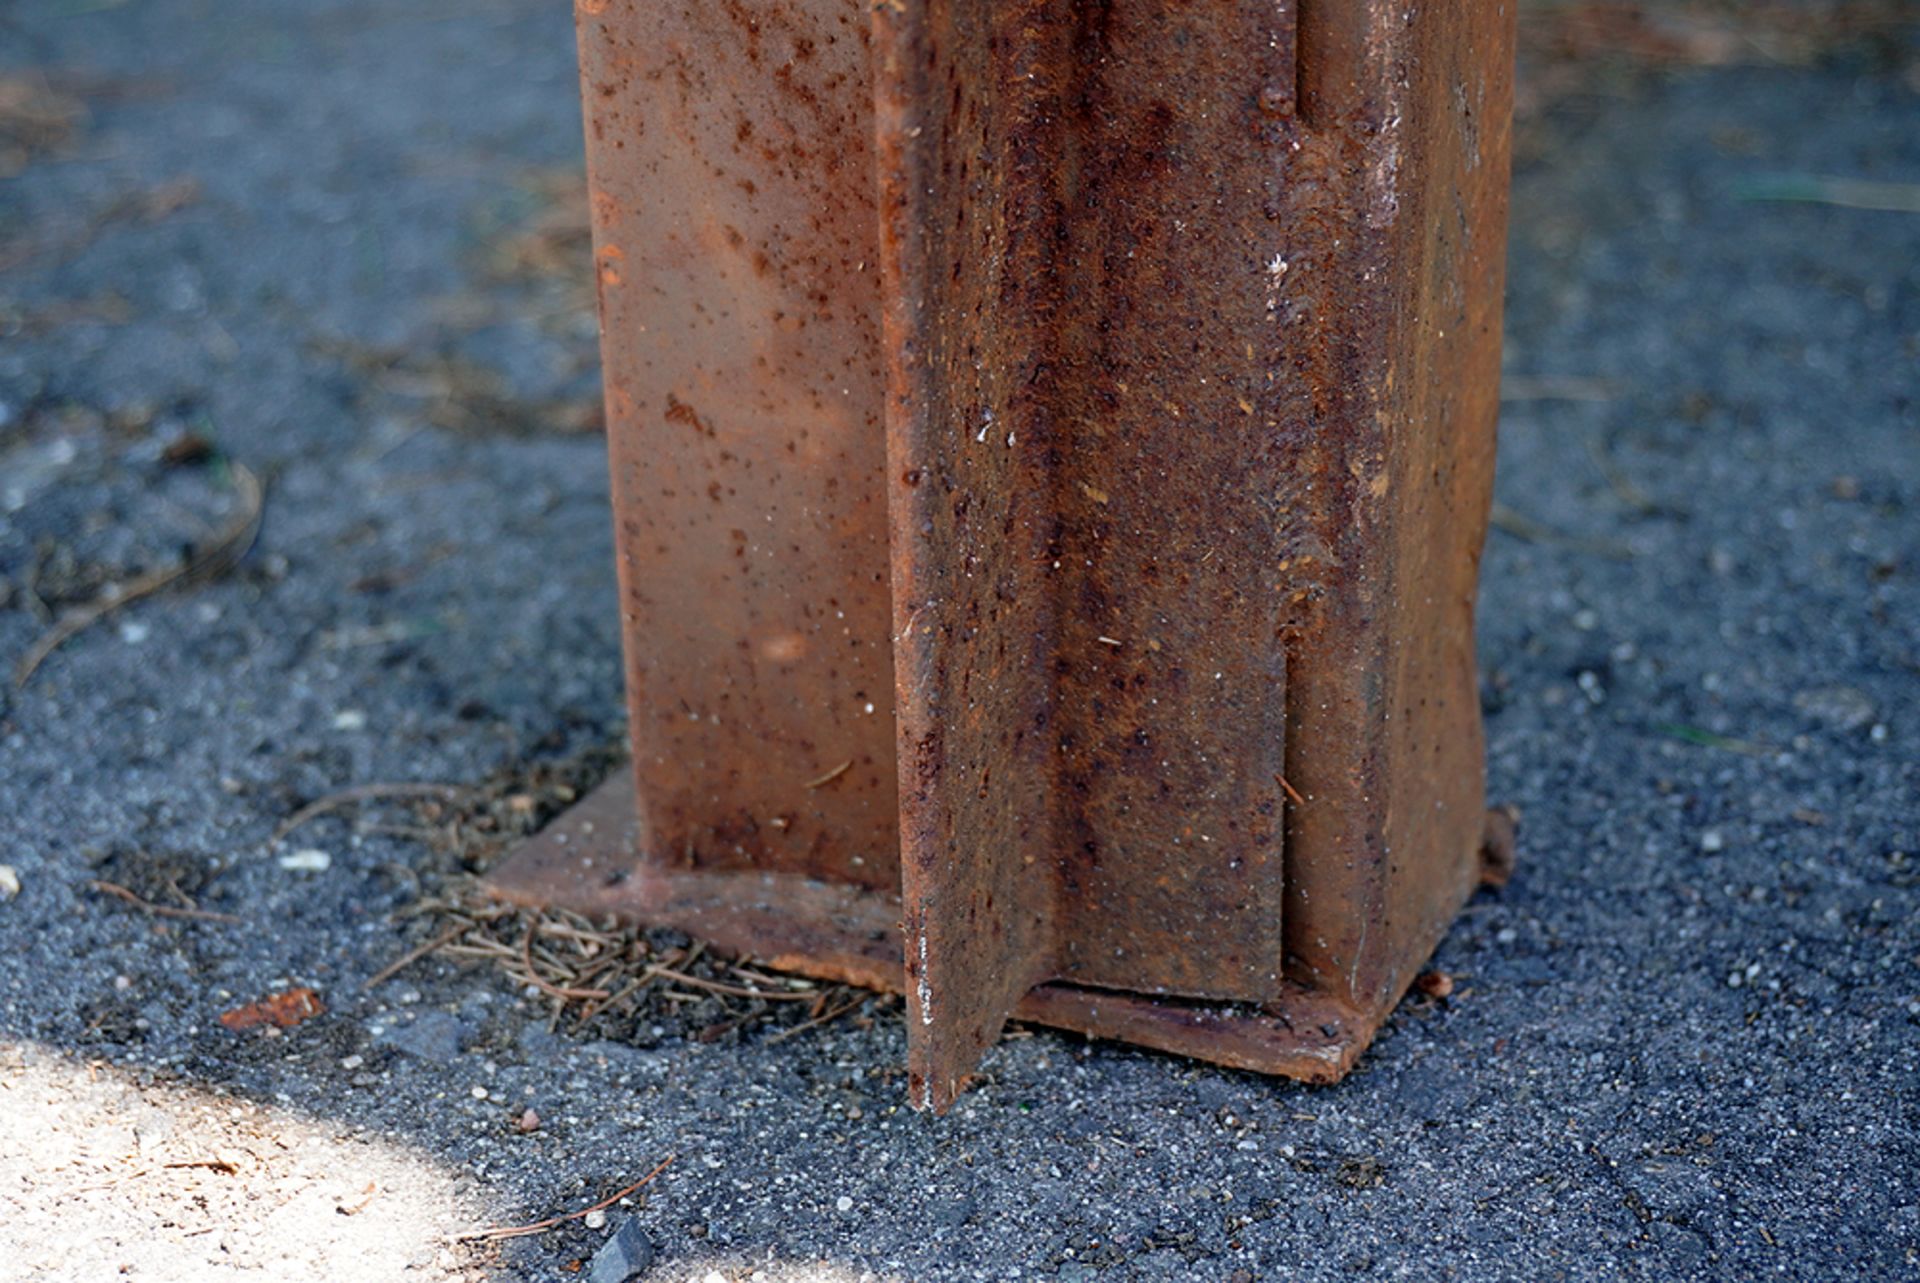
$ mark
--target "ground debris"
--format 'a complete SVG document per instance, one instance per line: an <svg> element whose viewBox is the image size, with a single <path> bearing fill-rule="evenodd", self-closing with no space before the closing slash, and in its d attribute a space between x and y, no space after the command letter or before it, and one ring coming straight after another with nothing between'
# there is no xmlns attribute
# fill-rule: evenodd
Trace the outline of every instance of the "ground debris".
<svg viewBox="0 0 1920 1283"><path fill-rule="evenodd" d="M334 359L374 391L413 407L433 427L464 435L517 437L598 433L604 429L604 409L597 393L575 397L527 398L518 395L501 372L454 351L445 339L435 350L421 351L401 346L377 346L339 337L315 342L316 352Z"/></svg>
<svg viewBox="0 0 1920 1283"><path fill-rule="evenodd" d="M33 261L43 267L62 262L89 246L105 229L122 224L154 224L198 203L203 191L197 179L185 178L120 193L79 219L26 234L0 246L0 271L10 270Z"/></svg>
<svg viewBox="0 0 1920 1283"><path fill-rule="evenodd" d="M1341 1158L1335 1170L1334 1179L1341 1185L1354 1189L1370 1189L1385 1185L1386 1169L1379 1159L1371 1156Z"/></svg>
<svg viewBox="0 0 1920 1283"><path fill-rule="evenodd" d="M487 246L486 274L498 282L513 284L554 285L564 288L579 308L590 313L594 307L591 234L587 178L578 165L549 170L536 170L524 176L520 185L531 200L532 210L507 233L492 239Z"/></svg>
<svg viewBox="0 0 1920 1283"><path fill-rule="evenodd" d="M536 910L500 903L471 881L449 896L422 900L409 912L431 919L438 930L372 978L370 988L425 957L436 956L491 966L526 994L548 1002L553 1026L568 1020L576 1033L594 1030L603 1036L652 1038L671 1033L704 1043L777 1025L769 1041L783 1041L836 1022L887 998L850 987L768 972L755 964L666 929L646 929L609 921L596 922L560 909Z"/></svg>
<svg viewBox="0 0 1920 1283"><path fill-rule="evenodd" d="M349 786L303 804L279 822L269 841L277 846L295 831L325 818L349 811L360 813L359 830L417 842L444 861L441 871L454 874L485 873L514 842L538 830L605 778L625 757L618 747L597 745L560 757L514 761L480 782L470 785L422 781L378 781ZM375 823L369 814L376 807L384 819Z"/></svg>
<svg viewBox="0 0 1920 1283"><path fill-rule="evenodd" d="M298 828L356 807L386 808L378 822L362 817L358 829L422 845L429 853L424 869L436 891L419 899L399 916L428 922L429 930L369 978L364 987L374 989L430 956L493 967L518 988L550 1004L552 1026L568 1019L577 1033L593 1029L599 1036L646 1041L669 1035L709 1042L772 1025L781 1041L848 1019L871 1022L865 1012L892 1000L857 989L766 972L750 960L695 942L677 931L595 920L560 910L537 910L506 904L489 895L478 880L517 842L539 830L621 765L624 755L614 747L593 747L562 758L514 763L471 787L432 783L372 783L351 787L304 804L280 823L272 839L276 843Z"/></svg>
<svg viewBox="0 0 1920 1283"><path fill-rule="evenodd" d="M539 1234L562 1224L592 1216L605 1210L649 1184L677 1159L678 1154L670 1154L639 1179L586 1208L523 1225L486 1228L467 1232L456 1236L457 1241L487 1240L523 1237ZM646 1249L651 1255L651 1242Z"/></svg>
<svg viewBox="0 0 1920 1283"><path fill-rule="evenodd" d="M311 988L300 986L237 1007L222 1014L219 1019L222 1026L237 1032L255 1028L272 1027L287 1030L325 1013L326 1007L319 994Z"/></svg>
<svg viewBox="0 0 1920 1283"><path fill-rule="evenodd" d="M182 560L111 586L91 601L65 613L31 645L15 666L13 678L16 689L23 688L44 660L68 640L131 603L177 585L214 579L230 571L252 546L260 530L266 490L262 481L241 463L230 461L226 464L236 496L236 509L224 527L208 540L190 550Z"/></svg>
<svg viewBox="0 0 1920 1283"><path fill-rule="evenodd" d="M29 69L0 76L0 177L16 177L33 159L62 151L76 138L88 115L82 99L57 87L43 72Z"/></svg>
<svg viewBox="0 0 1920 1283"><path fill-rule="evenodd" d="M200 909L194 906L178 907L154 903L125 887L112 882L96 879L89 882L89 887L95 891L123 901L152 916L216 922L231 925L240 925L242 920L232 915Z"/></svg>

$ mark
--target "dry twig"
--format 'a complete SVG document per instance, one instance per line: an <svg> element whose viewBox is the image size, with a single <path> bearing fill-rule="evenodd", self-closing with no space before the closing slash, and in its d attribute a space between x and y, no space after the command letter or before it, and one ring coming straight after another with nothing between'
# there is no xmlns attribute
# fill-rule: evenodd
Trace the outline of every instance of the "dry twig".
<svg viewBox="0 0 1920 1283"><path fill-rule="evenodd" d="M649 1183L675 1161L677 1154L670 1154L666 1159L637 1181L587 1208L525 1225L509 1227L497 1227L465 1232L455 1236L455 1241L493 1240L528 1236L544 1232L557 1226L605 1210Z"/></svg>
<svg viewBox="0 0 1920 1283"><path fill-rule="evenodd" d="M783 1042L804 1032L833 1022L865 1002L870 995L861 993L844 1003L806 1021L779 1031L765 1040L769 1046Z"/></svg>
<svg viewBox="0 0 1920 1283"><path fill-rule="evenodd" d="M1635 554L1627 545L1614 540L1581 537L1565 533L1497 501L1492 507L1490 520L1493 527L1528 542L1556 544L1579 551L1591 553L1617 560L1632 560Z"/></svg>
<svg viewBox="0 0 1920 1283"><path fill-rule="evenodd" d="M118 884L101 880L91 880L89 886L95 891L118 898L151 915L159 917L208 921L234 925L244 925L243 919L232 915L195 908L180 908L153 903L127 888Z"/></svg>
<svg viewBox="0 0 1920 1283"><path fill-rule="evenodd" d="M429 955L450 944L474 928L476 924L464 920L458 922L426 943L406 953L382 969L364 983L363 990L370 990L396 975L414 962Z"/></svg>
<svg viewBox="0 0 1920 1283"><path fill-rule="evenodd" d="M277 845L294 831L311 820L340 808L366 801L395 798L455 799L466 791L459 786L424 782L402 782L398 783L375 783L351 787L315 800L300 808L281 822L270 839L270 845Z"/></svg>
<svg viewBox="0 0 1920 1283"><path fill-rule="evenodd" d="M38 638L16 665L13 676L15 688L22 689L42 662L69 639L129 604L187 580L213 577L232 568L252 545L260 529L264 503L264 485L253 472L237 462L229 464L240 507L234 518L206 546L194 550L181 563L141 575L121 585L118 592L70 611Z"/></svg>
<svg viewBox="0 0 1920 1283"><path fill-rule="evenodd" d="M533 960L533 941L535 933L535 922L529 921L521 946L521 959L527 978L538 988L554 996L566 999L589 1000L601 1000L610 997L610 991L565 987L555 985L541 976Z"/></svg>

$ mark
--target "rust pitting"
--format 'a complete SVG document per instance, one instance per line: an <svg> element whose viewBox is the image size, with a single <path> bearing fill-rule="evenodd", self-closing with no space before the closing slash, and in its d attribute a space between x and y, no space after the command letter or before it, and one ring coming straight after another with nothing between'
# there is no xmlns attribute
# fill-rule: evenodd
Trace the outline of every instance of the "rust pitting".
<svg viewBox="0 0 1920 1283"><path fill-rule="evenodd" d="M495 882L501 894L669 922L804 970L905 992L914 1103L943 1110L1011 1015L1315 1081L1346 1071L1475 884L1507 867L1512 844L1484 811L1471 613L1492 470L1513 14L1497 0L1191 6L1015 0L1005 4L599 0L579 10L635 760L633 779L587 804L610 822L591 848L539 838ZM632 870L615 886L576 864Z"/></svg>

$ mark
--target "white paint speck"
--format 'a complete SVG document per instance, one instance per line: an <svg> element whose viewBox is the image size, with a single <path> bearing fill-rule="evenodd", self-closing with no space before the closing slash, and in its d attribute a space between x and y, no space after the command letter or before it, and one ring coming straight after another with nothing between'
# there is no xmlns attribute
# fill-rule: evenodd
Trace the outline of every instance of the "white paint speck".
<svg viewBox="0 0 1920 1283"><path fill-rule="evenodd" d="M918 936L918 951L919 969L917 985L917 994L923 1025L933 1025L932 1005L933 999L931 988L927 978L927 967L929 954L927 938L923 927Z"/></svg>

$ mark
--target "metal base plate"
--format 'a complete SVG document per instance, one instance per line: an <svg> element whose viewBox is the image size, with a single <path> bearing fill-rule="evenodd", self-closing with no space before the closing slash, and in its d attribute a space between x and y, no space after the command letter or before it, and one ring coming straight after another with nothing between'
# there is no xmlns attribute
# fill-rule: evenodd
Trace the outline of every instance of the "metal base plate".
<svg viewBox="0 0 1920 1283"><path fill-rule="evenodd" d="M900 902L894 897L784 874L672 867L644 860L638 848L634 783L623 770L521 846L485 880L490 893L507 902L675 928L756 959L768 967L889 992L904 992ZM1015 1018L1252 1071L1318 1082L1334 1082L1349 1069L1392 1006L1368 1014L1295 985L1267 1009L1045 983L1029 991L1015 1008Z"/></svg>

